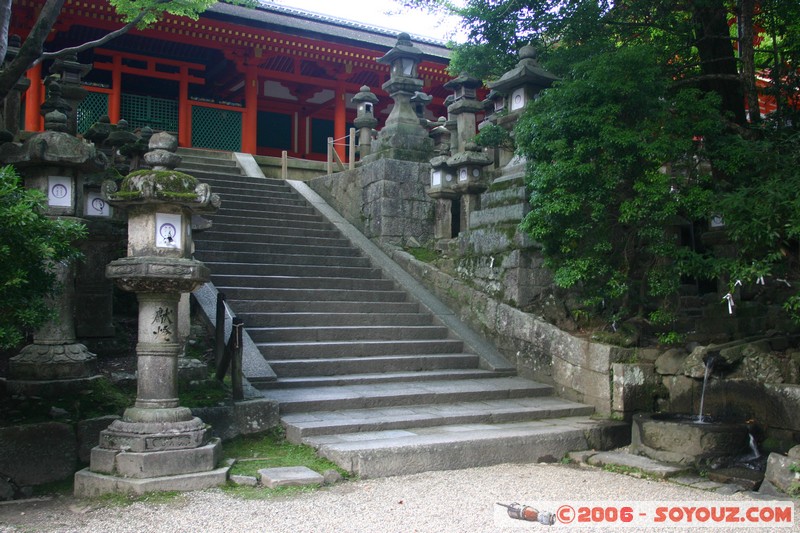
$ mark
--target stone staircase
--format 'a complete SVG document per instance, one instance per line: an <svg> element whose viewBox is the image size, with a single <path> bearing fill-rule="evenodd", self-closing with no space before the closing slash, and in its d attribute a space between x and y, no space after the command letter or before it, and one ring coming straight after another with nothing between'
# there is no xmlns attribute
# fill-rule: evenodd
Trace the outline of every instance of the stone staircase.
<svg viewBox="0 0 800 533"><path fill-rule="evenodd" d="M615 446L630 433L625 425L591 419L592 407L554 397L550 386L516 377L514 370L486 345L476 341L425 293L386 275L397 270L380 251L328 208L323 217L318 199L304 184L242 175L235 161L210 157L217 154L183 150L181 169L210 184L222 199L222 207L213 218L213 228L196 235L196 257L211 269L213 282L245 325L246 330L278 378L271 382L254 382L264 396L277 401L288 439L317 447L319 453L363 478L514 462L556 461L572 450Z"/></svg>

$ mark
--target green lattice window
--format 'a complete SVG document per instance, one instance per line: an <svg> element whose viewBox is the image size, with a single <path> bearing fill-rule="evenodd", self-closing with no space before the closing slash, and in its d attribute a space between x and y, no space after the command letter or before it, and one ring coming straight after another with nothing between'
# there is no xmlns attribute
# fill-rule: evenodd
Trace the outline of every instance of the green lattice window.
<svg viewBox="0 0 800 533"><path fill-rule="evenodd" d="M172 100L136 95L123 94L121 100L121 118L125 119L132 130L148 126L156 131L166 131L174 134L178 133L178 103Z"/></svg>
<svg viewBox="0 0 800 533"><path fill-rule="evenodd" d="M78 107L77 114L77 125L78 133L84 133L103 116L108 114L108 95L104 93L89 92L85 99L81 103Z"/></svg>
<svg viewBox="0 0 800 533"><path fill-rule="evenodd" d="M242 112L193 105L192 110L192 147L231 151L241 151L242 122Z"/></svg>

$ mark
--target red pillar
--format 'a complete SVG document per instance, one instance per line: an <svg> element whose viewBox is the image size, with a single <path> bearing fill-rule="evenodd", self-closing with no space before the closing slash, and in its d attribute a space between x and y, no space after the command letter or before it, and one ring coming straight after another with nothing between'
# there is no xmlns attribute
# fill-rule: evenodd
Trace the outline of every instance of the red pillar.
<svg viewBox="0 0 800 533"><path fill-rule="evenodd" d="M189 71L187 67L181 67L180 71L179 92L178 115L178 142L179 146L186 147L192 146L192 134L191 107L189 101Z"/></svg>
<svg viewBox="0 0 800 533"><path fill-rule="evenodd" d="M111 90L111 94L109 95L108 110L108 114L111 124L117 124L121 118L122 72L121 74L122 63L122 59L120 55L116 54L113 57L113 64Z"/></svg>
<svg viewBox="0 0 800 533"><path fill-rule="evenodd" d="M41 77L42 68L40 63L27 71L27 76L31 83L26 93L25 108L25 118L24 129L27 131L42 131L43 127L42 122L43 118L40 114L40 107L42 102L43 90L43 85Z"/></svg>
<svg viewBox="0 0 800 533"><path fill-rule="evenodd" d="M245 69L245 109L242 124L242 141L241 150L245 153L256 154L257 150L257 125L258 103L258 88L259 82L256 70L251 67Z"/></svg>
<svg viewBox="0 0 800 533"><path fill-rule="evenodd" d="M337 86L335 93L334 129L335 149L342 161L345 162L345 156L347 143L346 137L346 92L343 83L340 82Z"/></svg>

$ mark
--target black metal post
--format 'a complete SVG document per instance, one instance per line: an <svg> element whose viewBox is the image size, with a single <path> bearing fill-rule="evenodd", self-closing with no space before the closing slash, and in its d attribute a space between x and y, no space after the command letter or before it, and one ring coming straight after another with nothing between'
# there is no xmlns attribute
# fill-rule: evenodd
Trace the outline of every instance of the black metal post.
<svg viewBox="0 0 800 533"><path fill-rule="evenodd" d="M225 297L224 293L217 293L216 313L215 334L214 354L216 366L218 369L222 360L225 347Z"/></svg>
<svg viewBox="0 0 800 533"><path fill-rule="evenodd" d="M233 317L233 324L232 334L233 344L233 353L231 359L231 378L233 398L236 402L244 399L243 389L242 368L243 342L243 321L237 317Z"/></svg>

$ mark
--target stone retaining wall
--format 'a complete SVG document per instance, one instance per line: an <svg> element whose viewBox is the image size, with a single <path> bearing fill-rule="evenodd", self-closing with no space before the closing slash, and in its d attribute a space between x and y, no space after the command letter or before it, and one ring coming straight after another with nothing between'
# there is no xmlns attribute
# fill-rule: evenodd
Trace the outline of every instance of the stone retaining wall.
<svg viewBox="0 0 800 533"><path fill-rule="evenodd" d="M607 416L612 413L612 364L630 358L632 350L598 343L569 334L535 316L499 302L459 281L428 264L420 262L404 251L390 248L385 251L399 264L459 315L462 320L495 344L502 354L515 365L520 375L554 386L561 397L593 405L598 414Z"/></svg>
<svg viewBox="0 0 800 533"><path fill-rule="evenodd" d="M0 428L0 501L9 499L31 496L31 487L63 480L72 477L80 465L88 464L91 449L98 444L100 432L108 427L118 416L107 416L79 421L75 424L55 421ZM276 402L265 399L256 399L225 406L192 409L193 414L212 426L211 435L227 440L242 435L261 433L279 424L278 406Z"/></svg>
<svg viewBox="0 0 800 533"><path fill-rule="evenodd" d="M368 237L382 243L403 245L412 240L424 242L432 237L434 201L425 194L425 184L429 182L430 164L388 159L381 159L354 169L310 180L308 185L347 220Z"/></svg>

